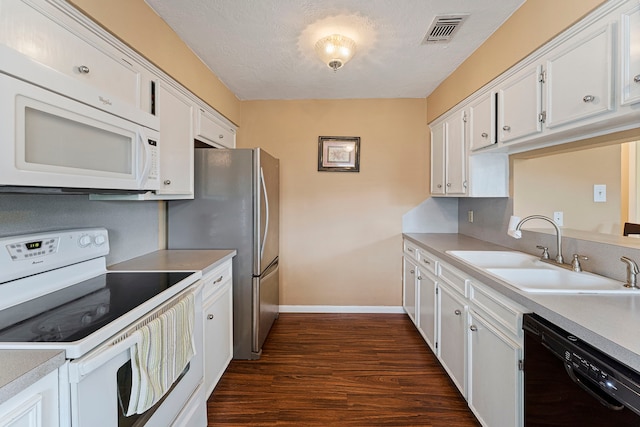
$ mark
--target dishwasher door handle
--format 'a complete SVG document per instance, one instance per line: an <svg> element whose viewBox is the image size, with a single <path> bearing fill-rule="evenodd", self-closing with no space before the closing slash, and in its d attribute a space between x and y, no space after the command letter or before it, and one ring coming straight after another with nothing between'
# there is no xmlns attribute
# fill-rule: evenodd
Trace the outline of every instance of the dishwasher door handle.
<svg viewBox="0 0 640 427"><path fill-rule="evenodd" d="M568 375L571 379L576 384L606 407L612 410L621 410L626 407L612 397L608 395L604 396L600 393L605 393L600 388L595 389L585 382L580 379L577 375L570 363L564 362L565 368Z"/></svg>

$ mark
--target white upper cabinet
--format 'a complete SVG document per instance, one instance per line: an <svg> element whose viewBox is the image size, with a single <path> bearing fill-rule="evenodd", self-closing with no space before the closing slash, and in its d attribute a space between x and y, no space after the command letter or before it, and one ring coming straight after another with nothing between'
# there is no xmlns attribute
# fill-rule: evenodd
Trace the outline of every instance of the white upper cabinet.
<svg viewBox="0 0 640 427"><path fill-rule="evenodd" d="M194 104L188 97L168 82L161 81L158 96L158 113L160 120L160 131L162 138L162 150L160 154L160 189L156 194L167 195L184 195L192 198L194 189L193 166L193 116Z"/></svg>
<svg viewBox="0 0 640 427"><path fill-rule="evenodd" d="M546 127L550 129L586 119L612 111L614 107L613 72L613 41L611 25L607 24L590 30L585 34L580 33L551 52L546 61L546 77L545 81L546 95Z"/></svg>
<svg viewBox="0 0 640 427"><path fill-rule="evenodd" d="M467 186L466 175L466 165L465 128L466 114L464 110L454 112L439 124L431 126L431 194L436 195L458 196L465 195Z"/></svg>
<svg viewBox="0 0 640 427"><path fill-rule="evenodd" d="M542 65L532 65L515 74L500 85L498 92L498 130L500 142L506 143L535 135L542 132L542 88L541 84L542 76Z"/></svg>
<svg viewBox="0 0 640 427"><path fill-rule="evenodd" d="M0 0L0 43L34 60L76 80L93 86L103 92L101 102L106 105L114 102L112 96L140 109L140 67L136 66L133 59L105 43L98 48L96 40L85 27L71 23L67 17L55 9L47 9L46 14L21 1L13 0Z"/></svg>
<svg viewBox="0 0 640 427"><path fill-rule="evenodd" d="M471 151L490 146L496 143L495 120L495 92L489 91L476 100L471 102L469 106L469 148Z"/></svg>
<svg viewBox="0 0 640 427"><path fill-rule="evenodd" d="M229 148L235 148L236 141L235 140L236 133L234 127L226 123L221 118L217 117L210 111L200 108L196 112L196 128L195 135L196 139L209 144Z"/></svg>
<svg viewBox="0 0 640 427"><path fill-rule="evenodd" d="M491 152L517 153L590 138L640 127L640 111L635 104L640 103L640 5L637 0L609 0L584 18L457 105L451 111L468 109L470 113L469 140L469 165L473 165L472 158ZM468 173L470 185L475 185L472 170ZM492 132L495 128L497 143L491 144ZM497 93L496 105L491 107L493 93ZM495 112L495 119L490 118L491 112ZM472 195L471 189L467 189L467 195Z"/></svg>
<svg viewBox="0 0 640 427"><path fill-rule="evenodd" d="M621 38L620 42L621 52L621 64L620 83L621 101L622 105L627 105L640 102L640 3L631 3L629 8L623 11L620 28Z"/></svg>

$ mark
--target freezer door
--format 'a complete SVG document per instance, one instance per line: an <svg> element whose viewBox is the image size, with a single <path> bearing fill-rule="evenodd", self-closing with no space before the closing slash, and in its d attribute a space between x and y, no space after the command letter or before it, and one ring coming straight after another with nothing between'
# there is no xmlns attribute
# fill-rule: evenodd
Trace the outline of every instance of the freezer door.
<svg viewBox="0 0 640 427"><path fill-rule="evenodd" d="M262 275L264 271L279 255L279 160L259 148L255 150L256 164L255 178L256 198L255 207L256 211L255 220L255 238L258 243L255 248L256 252L254 256L254 276Z"/></svg>
<svg viewBox="0 0 640 427"><path fill-rule="evenodd" d="M273 324L277 318L279 313L279 270L278 259L275 259L273 263L267 268L263 276L253 278L253 298L254 302L253 325L253 342L252 349L253 353L259 356L262 350L263 345Z"/></svg>

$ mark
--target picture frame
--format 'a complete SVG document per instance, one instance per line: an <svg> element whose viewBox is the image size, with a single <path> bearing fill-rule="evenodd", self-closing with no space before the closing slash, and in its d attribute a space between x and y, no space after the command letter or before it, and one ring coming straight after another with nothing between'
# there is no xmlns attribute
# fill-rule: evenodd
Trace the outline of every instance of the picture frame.
<svg viewBox="0 0 640 427"><path fill-rule="evenodd" d="M360 137L330 136L319 136L318 141L318 171L343 172L359 172L360 162Z"/></svg>

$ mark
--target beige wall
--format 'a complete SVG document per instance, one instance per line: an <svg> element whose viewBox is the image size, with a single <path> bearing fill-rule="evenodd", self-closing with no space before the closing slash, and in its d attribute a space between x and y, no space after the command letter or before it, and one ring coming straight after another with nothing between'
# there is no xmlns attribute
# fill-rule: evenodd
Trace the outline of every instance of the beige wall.
<svg viewBox="0 0 640 427"><path fill-rule="evenodd" d="M427 119L429 123L534 51L606 0L527 0L502 26L430 94L427 99L429 107Z"/></svg>
<svg viewBox="0 0 640 427"><path fill-rule="evenodd" d="M375 100L351 100L261 101L243 102L243 133L237 144L241 147L260 146L281 160L281 305L330 305L401 306L401 251L402 215L428 197L428 134L425 120L426 104L424 99L379 99ZM317 144L318 136L361 136L360 173L317 172Z"/></svg>
<svg viewBox="0 0 640 427"><path fill-rule="evenodd" d="M237 98L200 60L157 14L142 0L70 0L70 2L146 58L182 84L234 123L241 126L241 103Z"/></svg>
<svg viewBox="0 0 640 427"><path fill-rule="evenodd" d="M607 146L537 158L514 161L514 172L513 176L514 192L513 202L515 215L522 217L534 214L541 214L552 218L555 211L564 211L564 228L619 235L622 200L621 187L621 144ZM605 184L607 188L607 201L603 203L593 202L593 184ZM545 228L546 224L539 222L531 222L523 228Z"/></svg>

